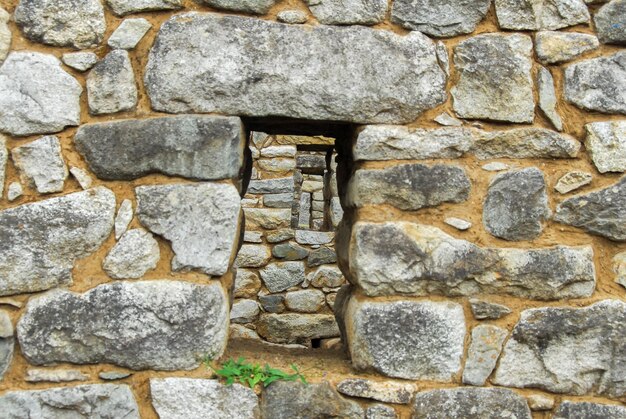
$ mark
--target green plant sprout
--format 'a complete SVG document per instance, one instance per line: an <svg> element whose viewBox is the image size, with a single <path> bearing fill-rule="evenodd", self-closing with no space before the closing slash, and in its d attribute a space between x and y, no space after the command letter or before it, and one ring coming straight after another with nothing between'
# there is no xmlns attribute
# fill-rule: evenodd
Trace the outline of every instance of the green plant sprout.
<svg viewBox="0 0 626 419"><path fill-rule="evenodd" d="M304 376L295 364L289 364L294 373L289 373L275 368L271 368L267 363L263 368L258 364L247 363L242 356L236 360L230 359L222 364L221 368L215 369L212 365L212 359L205 357L204 362L207 367L212 369L220 378L225 379L226 385L231 385L236 382L246 385L253 389L259 383L266 387L273 382L280 380L289 381L293 381L300 380L303 384L308 384Z"/></svg>

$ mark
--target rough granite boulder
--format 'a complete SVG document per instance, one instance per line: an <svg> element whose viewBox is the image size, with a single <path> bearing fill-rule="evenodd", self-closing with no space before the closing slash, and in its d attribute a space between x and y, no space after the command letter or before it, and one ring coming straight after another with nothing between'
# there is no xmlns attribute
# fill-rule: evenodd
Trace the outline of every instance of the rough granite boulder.
<svg viewBox="0 0 626 419"><path fill-rule="evenodd" d="M534 249L500 248L484 248L467 241L454 238L435 227L407 222L393 222L381 223L357 222L353 228L350 246L350 281L361 288L367 296L408 295L422 296L437 295L455 296L485 294L501 294L541 300L588 297L593 293L595 286L595 270L593 260L593 251L590 246L572 247L562 246Z"/></svg>
<svg viewBox="0 0 626 419"><path fill-rule="evenodd" d="M600 8L594 16L595 27L599 38L603 43L626 45L626 23L624 19L626 15L626 0L612 0Z"/></svg>
<svg viewBox="0 0 626 419"><path fill-rule="evenodd" d="M437 63L434 43L421 33L415 32L400 36L388 31L370 29L362 26L340 27L322 25L311 27L284 24L238 16L220 16L213 14L188 13L171 17L161 28L150 54L145 76L145 84L154 110L177 113L190 112L216 112L234 115L257 116L280 116L318 120L333 120L360 123L405 123L413 120L423 112L444 102L446 76Z"/></svg>
<svg viewBox="0 0 626 419"><path fill-rule="evenodd" d="M459 75L459 82L451 89L454 110L459 117L473 119L484 119L496 121L523 123L532 123L534 116L533 80L531 76L532 62L531 56L533 45L530 37L519 34L506 35L499 34L484 34L472 37L459 43L454 50L454 62Z"/></svg>
<svg viewBox="0 0 626 419"><path fill-rule="evenodd" d="M61 131L67 126L80 125L80 97L83 90L80 84L70 75L61 68L61 63L55 56L34 52L11 52L0 68L0 122L0 131L19 136L50 133Z"/></svg>
<svg viewBox="0 0 626 419"><path fill-rule="evenodd" d="M56 136L46 136L39 139L12 149L11 156L15 166L19 170L22 183L27 184L42 194L49 193L59 192L63 191L65 181L68 175L68 170L62 155L60 142Z"/></svg>
<svg viewBox="0 0 626 419"><path fill-rule="evenodd" d="M154 233L162 236L171 242L175 256L172 260L172 268L176 271L196 269L209 275L220 276L226 273L237 249L236 243L239 237L240 205L240 197L235 187L229 184L207 183L195 183L193 184L180 184L145 186L140 186L135 189L137 200L137 215L141 223Z"/></svg>
<svg viewBox="0 0 626 419"><path fill-rule="evenodd" d="M626 121L609 121L605 122L596 122L585 125L586 133L585 146L594 164L600 173L613 172L626 172Z"/></svg>
<svg viewBox="0 0 626 419"><path fill-rule="evenodd" d="M133 282L116 282L100 285L83 294L60 290L55 290L29 300L25 313L18 323L17 334L22 352L29 362L36 365L48 365L60 362L80 364L110 363L137 370L145 369L166 370L194 369L199 365L203 356L214 358L220 357L226 346L228 326L228 299L221 285L215 282L205 285L200 285L181 281L153 280Z"/></svg>
<svg viewBox="0 0 626 419"><path fill-rule="evenodd" d="M418 393L415 398L413 404L412 419L420 419L424 418L433 419L461 418L466 419L531 419L531 412L525 399L511 390L496 388L458 388L454 389L441 389Z"/></svg>
<svg viewBox="0 0 626 419"><path fill-rule="evenodd" d="M134 13L167 10L177 10L183 8L183 0L106 0L106 2L109 7L116 15L121 16Z"/></svg>
<svg viewBox="0 0 626 419"><path fill-rule="evenodd" d="M252 390L237 383L227 386L216 380L174 377L150 379L150 392L152 404L160 418L177 419L207 418L232 419L260 419L260 415L257 396Z"/></svg>
<svg viewBox="0 0 626 419"><path fill-rule="evenodd" d="M462 306L452 302L414 301L375 301L354 297L347 299L338 296L335 306L338 321L354 367L358 370L373 370L387 376L415 380L428 380L449 382L460 371L466 332L465 319Z"/></svg>
<svg viewBox="0 0 626 419"><path fill-rule="evenodd" d="M20 0L14 14L15 21L27 38L33 41L60 47L72 47L78 49L88 48L97 46L103 39L106 28L104 10L100 0Z"/></svg>
<svg viewBox="0 0 626 419"><path fill-rule="evenodd" d="M493 325L478 325L472 329L471 339L471 343L469 347L462 378L462 383L477 386L484 386L486 381L493 371L500 354L504 341L509 331Z"/></svg>
<svg viewBox="0 0 626 419"><path fill-rule="evenodd" d="M16 207L0 211L0 295L9 295L40 291L62 285L70 285L72 281L72 269L76 260L87 256L97 250L112 231L116 204L113 192L103 186L93 189Z"/></svg>
<svg viewBox="0 0 626 419"><path fill-rule="evenodd" d="M239 177L243 166L244 149L246 141L242 123L239 118L233 117L190 115L154 118L139 120L125 120L81 125L74 138L78 150L88 162L90 168L99 178L107 180L130 180L152 173L156 173L202 180L234 179Z"/></svg>
<svg viewBox="0 0 626 419"><path fill-rule="evenodd" d="M524 310L520 318L504 348L494 380L497 385L523 388L530 387L539 388L552 392L580 395L592 393L603 396L620 398L626 394L626 343L623 338L626 334L626 303L618 300L604 300L584 308L552 307Z"/></svg>
<svg viewBox="0 0 626 419"><path fill-rule="evenodd" d="M483 207L483 223L486 230L493 236L512 241L531 240L540 236L543 230L543 222L551 215L543 172L535 167L506 172L498 175L491 181Z"/></svg>
<svg viewBox="0 0 626 419"><path fill-rule="evenodd" d="M416 30L435 37L447 37L470 33L474 31L478 24L486 15L492 0L440 0L436 1L428 0L395 0L391 12L391 20L410 30Z"/></svg>
<svg viewBox="0 0 626 419"><path fill-rule="evenodd" d="M102 384L90 384L72 387L54 388L42 390L20 391L7 392L0 396L0 405L2 409L0 415L3 419L22 418L54 419L67 418L84 418L89 417L107 419L119 418L130 419L140 419L139 409L130 387L126 385Z"/></svg>
<svg viewBox="0 0 626 419"><path fill-rule="evenodd" d="M602 236L615 241L626 241L626 177L623 177L616 183L605 188L586 194L578 195L561 202L557 207L554 221L578 227L590 233Z"/></svg>
<svg viewBox="0 0 626 419"><path fill-rule="evenodd" d="M354 401L345 399L338 394L328 382L324 382L317 384L305 384L298 382L277 381L273 383L263 391L261 401L261 411L264 418L281 419L312 419L327 418L360 419L364 417L363 409Z"/></svg>
<svg viewBox="0 0 626 419"><path fill-rule="evenodd" d="M468 200L471 187L470 181L464 169L458 166L440 164L431 166L420 164L407 164L389 167L381 170L369 169L359 169L353 175L348 186L348 205L352 205L360 208L367 205L374 205L387 204L403 210L416 210L426 207L435 206L445 202L459 203Z"/></svg>
<svg viewBox="0 0 626 419"><path fill-rule="evenodd" d="M10 20L10 14L4 9L0 6L0 66L7 56L9 52L11 46L12 38L12 34L8 24Z"/></svg>
<svg viewBox="0 0 626 419"><path fill-rule="evenodd" d="M499 26L504 29L523 30L554 30L589 22L590 18L589 10L583 0L495 0L496 13Z"/></svg>
<svg viewBox="0 0 626 419"><path fill-rule="evenodd" d="M535 51L540 62L544 64L555 64L569 61L574 59L587 52L597 49L600 44L597 37L589 34L573 32L549 31L542 31L535 34Z"/></svg>
<svg viewBox="0 0 626 419"><path fill-rule="evenodd" d="M389 3L385 0L351 0L338 2L333 0L305 0L311 12L321 24L330 25L372 25L382 22L385 18Z"/></svg>
<svg viewBox="0 0 626 419"><path fill-rule="evenodd" d="M94 66L87 76L87 84L89 112L93 115L107 114L132 110L137 105L138 97L137 87L133 69L128 52L124 50L113 50Z"/></svg>
<svg viewBox="0 0 626 419"><path fill-rule="evenodd" d="M564 96L567 101L583 109L611 114L626 114L626 51L621 51L611 55L580 61L572 64L565 68L563 85L564 89Z"/></svg>
<svg viewBox="0 0 626 419"><path fill-rule="evenodd" d="M160 253L158 243L150 233L143 229L139 228L129 230L123 234L118 242L110 251L105 258L102 265L104 271L111 277L115 279L135 279L140 278L147 272L155 268L160 258Z"/></svg>

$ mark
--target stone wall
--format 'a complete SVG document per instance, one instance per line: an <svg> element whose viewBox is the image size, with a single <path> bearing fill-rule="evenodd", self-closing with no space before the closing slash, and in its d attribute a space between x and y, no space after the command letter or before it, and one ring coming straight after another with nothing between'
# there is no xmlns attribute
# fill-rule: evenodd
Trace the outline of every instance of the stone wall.
<svg viewBox="0 0 626 419"><path fill-rule="evenodd" d="M626 177L626 0L327 1L221 0L0 0L0 417L122 417L345 418L626 417ZM255 341L259 336L273 344L305 344L339 335L351 364L348 372L331 370L332 358L320 358L310 384L274 383L259 394L240 386L220 385L201 365L203 359L218 359L226 352L229 335ZM279 135L334 138L337 159L327 159L326 185L336 171L336 191L323 196L324 222L315 223L311 188L312 220L301 220L305 177L298 181L298 160L264 146L281 147ZM334 246L345 287L330 264L334 280L309 261L316 251ZM290 356L287 348L264 344L255 356L264 362ZM345 213L335 235L330 230L338 199ZM280 207L286 198L285 193L297 198L297 206ZM286 259L307 252L307 262Z"/></svg>

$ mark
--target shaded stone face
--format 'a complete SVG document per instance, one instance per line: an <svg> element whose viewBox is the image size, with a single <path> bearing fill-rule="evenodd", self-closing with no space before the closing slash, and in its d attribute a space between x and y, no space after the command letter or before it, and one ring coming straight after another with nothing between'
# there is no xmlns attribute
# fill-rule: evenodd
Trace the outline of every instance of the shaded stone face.
<svg viewBox="0 0 626 419"><path fill-rule="evenodd" d="M457 115L463 118L480 119L521 123L532 123L534 116L533 82L531 76L531 60L532 42L529 36L522 35L484 34L469 38L456 46L454 54L454 63L460 75L459 81L451 91L454 99L453 106Z"/></svg>
<svg viewBox="0 0 626 419"><path fill-rule="evenodd" d="M471 185L466 173L461 167L448 165L436 165L430 166L419 164L408 164L395 166L381 170L360 169L355 172L348 187L348 203L360 208L366 205L388 204L403 210L415 210L425 207L434 206L444 202L450 202L457 203L465 201L469 196Z"/></svg>
<svg viewBox="0 0 626 419"><path fill-rule="evenodd" d="M183 0L106 0L106 2L109 7L116 15L121 16L133 13L138 13L142 12L166 10L176 10L183 7Z"/></svg>
<svg viewBox="0 0 626 419"><path fill-rule="evenodd" d="M170 241L175 255L172 261L172 269L177 270L197 269L209 275L219 276L226 273L236 248L235 243L239 229L240 207L240 197L234 185L210 183L197 183L195 184L184 184L140 186L135 189L137 200L137 214L141 223L154 233L162 236Z"/></svg>
<svg viewBox="0 0 626 419"><path fill-rule="evenodd" d="M392 3L391 20L410 30L416 30L435 37L448 37L473 32L477 25L485 16L492 0L439 0L435 1L429 0L397 0Z"/></svg>
<svg viewBox="0 0 626 419"><path fill-rule="evenodd" d="M195 179L208 180L235 178L239 176L243 161L245 138L240 118L191 115L182 115L172 117L137 120L126 120L82 125L75 136L74 140L79 151L87 161L92 171L101 179L114 180L130 180L152 173L158 173Z"/></svg>
<svg viewBox="0 0 626 419"><path fill-rule="evenodd" d="M593 419L594 418L622 418L626 417L626 407L618 405L611 405L588 402L576 402L564 400L559 406L553 418L556 419L587 418Z"/></svg>
<svg viewBox="0 0 626 419"><path fill-rule="evenodd" d="M353 229L350 247L350 281L361 288L367 296L400 295L446 295L451 296L485 294L505 294L542 300L589 296L595 288L595 273L592 247L573 247L561 246L539 249L482 248L464 240L455 239L435 227L405 222L370 223L358 221Z"/></svg>
<svg viewBox="0 0 626 419"><path fill-rule="evenodd" d="M345 336L354 367L360 370L372 369L383 375L400 378L418 380L450 381L460 368L466 330L463 310L461 306L452 302L408 301L394 301L386 302L360 301L353 297L348 303L340 323L345 325ZM339 297L336 303L341 305Z"/></svg>
<svg viewBox="0 0 626 419"><path fill-rule="evenodd" d="M331 120L364 123L401 123L411 121L425 110L436 106L445 100L445 75L437 63L434 43L417 31L401 37L390 32L356 26L345 28L322 26L307 28L242 17L190 13L173 17L164 24L151 51L145 77L145 83L154 109L169 112L219 112L233 115L262 116L281 116L318 120Z"/></svg>
<svg viewBox="0 0 626 419"><path fill-rule="evenodd" d="M66 46L81 49L97 46L103 39L106 27L104 12L101 2L97 0L20 0L14 14L15 21L26 36L31 40L42 43L62 47Z"/></svg>
<svg viewBox="0 0 626 419"><path fill-rule="evenodd" d="M356 378L350 378L344 380L337 384L337 390L341 393L349 396L372 399L388 403L409 404L417 389L414 384L408 383L407 384L393 381L388 381L380 382L372 380Z"/></svg>
<svg viewBox="0 0 626 419"><path fill-rule="evenodd" d="M60 61L55 56L34 52L11 52L0 69L0 89L3 93L0 97L0 131L19 136L59 132L67 126L79 125L80 119L80 96L83 89L77 81L62 69Z"/></svg>
<svg viewBox="0 0 626 419"><path fill-rule="evenodd" d="M616 183L605 188L586 194L575 196L564 201L558 205L554 219L558 222L578 227L590 233L602 236L615 241L626 241L626 176Z"/></svg>
<svg viewBox="0 0 626 419"><path fill-rule="evenodd" d="M327 382L316 384L305 384L297 382L276 381L265 389L261 398L261 406L262 418L285 419L300 418L305 419L324 418L363 419L363 410L356 402L342 398Z"/></svg>
<svg viewBox="0 0 626 419"><path fill-rule="evenodd" d="M626 16L626 0L613 0L599 9L594 16L594 23L600 39L603 43L626 45L626 25L624 21L624 16Z"/></svg>
<svg viewBox="0 0 626 419"><path fill-rule="evenodd" d="M257 325L257 333L270 342L277 343L308 343L312 339L337 337L340 333L334 316L327 314L309 314L289 313L281 314L267 313L261 315L260 320Z"/></svg>
<svg viewBox="0 0 626 419"><path fill-rule="evenodd" d="M436 419L441 419L453 417L472 419L496 419L505 417L512 419L531 419L531 413L526 401L521 396L510 390L495 388L461 388L457 389L442 389L419 393L414 397L412 419L418 419L426 417Z"/></svg>
<svg viewBox="0 0 626 419"><path fill-rule="evenodd" d="M584 308L537 308L523 311L520 320L506 344L493 382L499 385L517 387L535 387L558 393L566 393L580 395L592 393L610 397L622 397L626 392L626 385L623 379L626 374L626 344L623 338L626 333L626 303L616 300L605 300Z"/></svg>
<svg viewBox="0 0 626 419"><path fill-rule="evenodd" d="M61 285L68 285L72 283L71 271L76 260L87 256L97 250L112 231L115 208L115 197L112 191L103 187L97 188L12 208L0 212L0 295L8 295L40 291Z"/></svg>
<svg viewBox="0 0 626 419"><path fill-rule="evenodd" d="M487 231L494 236L508 240L530 240L540 236L543 229L543 223L551 214L548 204L548 199L543 172L536 168L529 168L516 171L506 172L496 176L490 184L483 207L483 223Z"/></svg>
<svg viewBox="0 0 626 419"><path fill-rule="evenodd" d="M202 285L176 281L154 280L148 281L107 283L96 287L84 294L56 290L30 300L17 328L19 342L25 357L34 365L48 365L57 362L69 362L78 364L111 363L133 369L175 370L196 368L200 364L202 356L219 357L225 349L228 323L228 300L221 286L217 283Z"/></svg>
<svg viewBox="0 0 626 419"><path fill-rule="evenodd" d="M597 111L610 114L626 114L626 51L621 51L616 54L580 61L566 67L564 75L564 95L566 100L583 109L591 111Z"/></svg>
<svg viewBox="0 0 626 419"><path fill-rule="evenodd" d="M90 384L80 386L28 391L18 391L8 392L0 396L0 406L2 406L2 414L8 418L19 417L35 417L43 419L56 419L64 417L84 417L84 412L90 412L94 417L140 419L138 407L130 387L126 385L100 384Z"/></svg>
<svg viewBox="0 0 626 419"><path fill-rule="evenodd" d="M237 383L229 386L223 385L217 380L170 377L168 378L154 378L150 380L150 393L153 406L160 418L199 418L242 419L260 419L258 398L252 390Z"/></svg>

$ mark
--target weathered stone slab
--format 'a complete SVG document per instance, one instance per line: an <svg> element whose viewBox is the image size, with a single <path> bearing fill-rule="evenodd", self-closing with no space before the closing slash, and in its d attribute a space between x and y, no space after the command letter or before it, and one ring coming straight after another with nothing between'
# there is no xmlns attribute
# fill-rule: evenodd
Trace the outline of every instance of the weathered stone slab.
<svg viewBox="0 0 626 419"><path fill-rule="evenodd" d="M336 337L340 334L334 315L324 314L300 314L292 313L282 314L266 313L261 315L260 319L257 323L257 331L262 337L270 342L277 343L308 343L312 339Z"/></svg>
<svg viewBox="0 0 626 419"><path fill-rule="evenodd" d="M27 38L33 41L55 46L66 47L73 47L77 49L82 49L97 46L102 40L106 29L106 25L103 7L99 0L83 0L79 1L67 0L20 0L14 14L15 21Z"/></svg>
<svg viewBox="0 0 626 419"><path fill-rule="evenodd" d="M471 187L470 181L464 169L458 166L438 164L436 165L407 164L394 166L380 170L374 169L359 169L353 175L348 186L348 204L359 208L368 205L376 205L387 204L403 210L416 210L426 207L435 206L445 202L459 203L468 200Z"/></svg>
<svg viewBox="0 0 626 419"><path fill-rule="evenodd" d="M0 6L0 66L7 56L9 52L12 40L12 34L8 24L10 20L10 14L4 9Z"/></svg>
<svg viewBox="0 0 626 419"><path fill-rule="evenodd" d="M209 14L189 13L172 17L162 27L151 51L145 77L145 84L154 110L170 112L217 112L235 115L258 116L280 116L318 120L333 120L360 123L405 123L413 120L424 111L440 104L445 100L445 74L438 65L433 42L417 31L403 37L387 31L357 26L343 28L331 26L302 27L243 17Z"/></svg>
<svg viewBox="0 0 626 419"><path fill-rule="evenodd" d="M372 369L386 376L416 380L451 381L452 377L460 371L466 330L462 306L453 302L409 301L378 302L366 300L360 301L353 296L344 307L338 298L335 309L342 307L343 313L338 316L347 343L353 366L360 370Z"/></svg>
<svg viewBox="0 0 626 419"><path fill-rule="evenodd" d="M113 50L94 66L87 76L87 84L89 112L93 115L107 114L132 110L136 106L138 99L138 95L135 77L131 62L127 51L123 50Z"/></svg>
<svg viewBox="0 0 626 419"><path fill-rule="evenodd" d="M270 230L274 230L289 227L291 224L291 209L289 208L282 209L262 208L244 208L246 224L246 228L261 228Z"/></svg>
<svg viewBox="0 0 626 419"><path fill-rule="evenodd" d="M330 243L334 240L335 236L335 232L333 231L328 232L308 230L295 230L295 239L297 243L307 245L322 245Z"/></svg>
<svg viewBox="0 0 626 419"><path fill-rule="evenodd" d="M314 289L305 289L296 291L288 292L285 296L285 304L288 309L295 312L306 313L314 313L320 310L325 304L325 296L322 291Z"/></svg>
<svg viewBox="0 0 626 419"><path fill-rule="evenodd" d="M226 347L228 320L228 299L219 283L200 285L179 281L155 280L132 282L117 282L100 285L83 294L55 290L29 300L26 310L17 327L17 334L23 354L34 365L46 365L62 362L81 364L110 363L133 369L175 370L196 368L204 355L214 358L220 356Z"/></svg>
<svg viewBox="0 0 626 419"><path fill-rule="evenodd" d="M74 369L65 369L61 370L57 369L53 370L47 369L31 369L33 368L27 370L24 380L31 383L42 382L52 382L56 383L63 382L82 381L86 381L90 378L78 370Z"/></svg>
<svg viewBox="0 0 626 419"><path fill-rule="evenodd" d="M355 160L359 161L370 160L414 160L437 159L455 159L467 154L474 154L478 159L512 158L518 159L523 158L572 158L577 156L581 146L575 138L548 129L531 127L497 131L490 131L453 127L434 129L407 128L402 126L370 125L360 131L352 148Z"/></svg>
<svg viewBox="0 0 626 419"><path fill-rule="evenodd" d="M591 393L611 397L622 397L626 392L626 343L623 338L626 334L626 303L618 300L604 300L593 305L582 308L559 307L530 309L523 311L520 318L504 348L494 380L494 384L513 387L535 387L558 393L564 393L580 395Z"/></svg>
<svg viewBox="0 0 626 419"><path fill-rule="evenodd" d="M264 390L261 400L262 417L276 419L287 419L300 418L304 419L325 418L362 419L364 414L362 408L355 402L343 398L334 390L328 382L324 382L317 384L305 384L298 382L277 381L273 383Z"/></svg>
<svg viewBox="0 0 626 419"><path fill-rule="evenodd" d="M277 258L288 260L301 260L305 258L309 255L309 250L293 242L279 244L273 247L272 251L272 255Z"/></svg>
<svg viewBox="0 0 626 419"><path fill-rule="evenodd" d="M596 122L585 125L586 133L585 146L594 164L600 173L613 172L626 172L626 121L609 121L605 122Z"/></svg>
<svg viewBox="0 0 626 419"><path fill-rule="evenodd" d="M480 299L470 298L469 301L471 310L474 317L479 320L495 320L505 316L511 313L511 309L504 305L493 303L486 301L478 300Z"/></svg>
<svg viewBox="0 0 626 419"><path fill-rule="evenodd" d="M67 126L80 125L80 96L82 92L82 88L76 80L62 69L60 61L55 56L34 52L11 52L0 69L0 89L3 93L0 97L0 131L20 136L58 132Z"/></svg>
<svg viewBox="0 0 626 419"><path fill-rule="evenodd" d="M8 295L45 290L60 285L68 285L72 283L71 271L76 260L87 256L97 250L112 231L115 208L115 197L112 191L103 187L15 207L0 212L0 295Z"/></svg>
<svg viewBox="0 0 626 419"><path fill-rule="evenodd" d="M189 378L167 377L169 378L150 378L150 391L152 404L160 418L180 419L185 418L253 419L260 419L258 399L253 390L237 383L227 386L222 384L217 380Z"/></svg>
<svg viewBox="0 0 626 419"><path fill-rule="evenodd" d="M236 241L238 237L240 212L240 198L235 186L228 184L204 183L181 184L146 186L140 186L135 189L137 200L137 214L140 222L150 230L170 241L175 255L172 261L172 267L175 271L193 269L197 269L209 275L219 276L226 273L236 248Z"/></svg>
<svg viewBox="0 0 626 419"><path fill-rule="evenodd" d="M129 199L124 199L120 205L116 215L114 224L115 230L115 237L117 241L126 231L129 225L133 218L134 213L132 203Z"/></svg>
<svg viewBox="0 0 626 419"><path fill-rule="evenodd" d="M292 9L294 10L283 10L277 13L276 18L280 22L291 24L300 24L304 23L308 20L308 16L306 12L299 10Z"/></svg>
<svg viewBox="0 0 626 419"><path fill-rule="evenodd" d="M62 55L62 60L64 64L78 71L83 72L88 70L94 66L98 62L98 57L95 53L91 52L85 52L82 51L78 52L66 53Z"/></svg>
<svg viewBox="0 0 626 419"><path fill-rule="evenodd" d="M393 2L391 17L392 21L410 30L416 30L435 37L449 37L473 32L479 22L485 17L492 0L442 0L434 2L427 0L398 0Z"/></svg>
<svg viewBox="0 0 626 419"><path fill-rule="evenodd" d="M254 271L246 269L237 269L236 272L233 296L236 298L254 298L257 294L261 287L261 281L258 275Z"/></svg>
<svg viewBox="0 0 626 419"><path fill-rule="evenodd" d="M590 173L581 171L571 171L562 176L557 182L555 186L555 190L562 194L565 194L580 188L591 183L593 179L593 177Z"/></svg>
<svg viewBox="0 0 626 419"><path fill-rule="evenodd" d="M265 266L271 259L272 255L268 246L251 244L243 244L239 250L235 262L235 266L245 268L257 268Z"/></svg>
<svg viewBox="0 0 626 419"><path fill-rule="evenodd" d="M151 29L152 25L149 21L143 18L130 18L122 21L122 22L111 35L106 43L113 49L128 49L126 50L134 49L144 36Z"/></svg>
<svg viewBox="0 0 626 419"><path fill-rule="evenodd" d="M527 30L553 30L575 25L589 22L590 18L589 11L583 0L495 0L496 13L499 26L504 29Z"/></svg>
<svg viewBox="0 0 626 419"><path fill-rule="evenodd" d="M315 17L321 24L332 25L372 25L383 21L387 12L388 4L386 0L353 0L338 2L331 0L305 0L310 10Z"/></svg>
<svg viewBox="0 0 626 419"><path fill-rule="evenodd" d="M257 318L260 312L260 308L258 303L254 300L246 299L239 299L234 302L231 309L230 314L230 319L232 323L250 323L254 322Z"/></svg>
<svg viewBox="0 0 626 419"><path fill-rule="evenodd" d="M457 388L455 389L441 389L418 393L413 404L412 419L428 418L436 419L453 418L476 419L494 419L498 418L523 419L531 419L531 412L524 398L510 390L497 388Z"/></svg>
<svg viewBox="0 0 626 419"><path fill-rule="evenodd" d="M198 115L182 115L178 116L137 120L126 120L82 125L74 138L77 148L87 161L91 169L99 178L109 180L130 180L152 173L162 173L167 175L206 180L226 179L239 177L243 162L245 139L241 119L234 117L202 116Z"/></svg>
<svg viewBox="0 0 626 419"><path fill-rule="evenodd" d="M596 30L600 39L603 43L618 44L626 45L626 25L624 21L624 16L626 16L626 0L612 0L600 8L594 16L594 21Z"/></svg>
<svg viewBox="0 0 626 419"><path fill-rule="evenodd" d="M578 227L590 233L602 236L614 241L626 241L626 176L616 183L603 189L586 194L575 196L564 201L557 206L554 221Z"/></svg>
<svg viewBox="0 0 626 419"><path fill-rule="evenodd" d="M597 37L589 34L572 32L550 31L540 31L535 36L535 50L539 61L545 64L555 64L569 61L574 59L587 52L597 49L600 44Z"/></svg>
<svg viewBox="0 0 626 419"><path fill-rule="evenodd" d="M151 11L168 10L176 10L183 7L183 0L106 0L106 2L109 7L116 15L121 16L133 13L147 12Z"/></svg>
<svg viewBox="0 0 626 419"><path fill-rule="evenodd" d="M143 229L137 228L125 232L120 239L107 255L104 260L102 266L104 271L111 277L115 279L136 279L141 277L148 271L155 268L160 258L160 252L158 243L150 233Z"/></svg>
<svg viewBox="0 0 626 419"><path fill-rule="evenodd" d="M482 34L463 41L455 47L454 62L460 77L458 83L452 88L453 106L457 115L464 118L523 123L532 123L534 116L533 82L531 75L532 62L531 55L533 45L530 37L524 35Z"/></svg>
<svg viewBox="0 0 626 419"><path fill-rule="evenodd" d="M24 145L13 148L11 152L11 156L14 163L20 172L21 180L37 190L40 193L47 193L62 192L68 174L68 170L63 158L61 151L61 144L56 136L46 136Z"/></svg>
<svg viewBox="0 0 626 419"><path fill-rule="evenodd" d="M483 223L486 230L494 236L507 240L515 241L524 240L531 240L540 236L543 230L543 222L551 215L543 172L535 167L531 167L519 170L506 172L498 175L491 181L483 207Z"/></svg>
<svg viewBox="0 0 626 419"><path fill-rule="evenodd" d="M290 261L292 262L280 262L272 263L260 270L260 274L263 281L268 290L273 293L280 292L299 284L305 280L305 273L304 262Z"/></svg>
<svg viewBox="0 0 626 419"><path fill-rule="evenodd" d="M0 415L4 419L31 417L41 419L77 418L82 417L140 419L139 410L130 387L126 385L102 384L90 384L72 387L54 388L43 390L21 391L8 392L0 397L0 405L3 409Z"/></svg>
<svg viewBox="0 0 626 419"><path fill-rule="evenodd" d="M357 222L353 228L350 249L350 281L360 287L366 295L377 296L402 294L419 296L436 295L454 296L484 294L502 294L542 300L589 297L595 288L595 273L592 248L560 246L540 249L492 248L482 248L464 240L455 239L436 227L406 222L395 222L379 223Z"/></svg>
<svg viewBox="0 0 626 419"><path fill-rule="evenodd" d="M15 340L13 326L10 318L7 312L3 310L0 310L0 383L2 380L4 375L9 368L13 357Z"/></svg>
<svg viewBox="0 0 626 419"><path fill-rule="evenodd" d="M544 67L540 67L537 76L537 85L539 96L539 106L542 111L555 128L559 131L563 131L563 125L562 120L556 108L557 102L556 92L553 78L549 70Z"/></svg>
<svg viewBox="0 0 626 419"><path fill-rule="evenodd" d="M614 54L577 62L566 67L564 75L564 96L567 101L585 110L602 112L612 114L626 114L626 51L621 51Z"/></svg>
<svg viewBox="0 0 626 419"><path fill-rule="evenodd" d="M254 180L250 181L247 192L251 194L266 194L293 193L295 189L293 177L285 177L287 178L282 178L258 180Z"/></svg>
<svg viewBox="0 0 626 419"><path fill-rule="evenodd" d="M586 419L602 419L606 418L619 419L626 419L626 407L618 405L611 405L588 402L576 402L565 400L559 406L553 418L554 419L573 419L577 418Z"/></svg>
<svg viewBox="0 0 626 419"><path fill-rule="evenodd" d="M508 333L507 330L491 325L480 325L472 328L472 336L471 343L468 349L468 353L462 378L463 383L478 386L483 386L495 367L501 351L503 343Z"/></svg>
<svg viewBox="0 0 626 419"><path fill-rule="evenodd" d="M418 387L413 384L390 381L383 381L381 382L372 380L356 378L351 378L343 380L337 384L337 390L343 394L354 397L366 398L388 403L409 404Z"/></svg>
<svg viewBox="0 0 626 419"><path fill-rule="evenodd" d="M380 404L375 404L367 407L365 413L365 419L397 419L398 417L395 411L392 407L386 405Z"/></svg>

